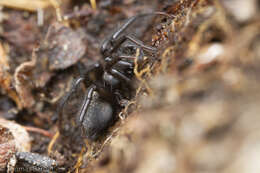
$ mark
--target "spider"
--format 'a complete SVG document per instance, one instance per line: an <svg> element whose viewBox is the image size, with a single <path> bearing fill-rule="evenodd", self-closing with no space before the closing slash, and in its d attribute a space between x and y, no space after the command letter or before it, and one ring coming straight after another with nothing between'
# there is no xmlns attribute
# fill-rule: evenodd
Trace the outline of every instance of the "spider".
<svg viewBox="0 0 260 173"><path fill-rule="evenodd" d="M163 12L155 12L151 13L146 13L137 15L129 18L123 23L121 27L104 40L101 46L100 51L103 57L102 61L100 61L88 67L83 74L74 81L71 90L65 95L58 108L59 122L59 127L61 127L62 113L65 104L76 90L82 82L88 90L84 94L84 99L80 107L78 114L78 122L82 129L84 136L91 140L95 140L104 133L104 131L115 121L115 112L116 108L121 107L120 100L125 99L129 100L132 96L134 89L133 83L135 60L139 66L139 64L143 64L148 60L144 58L145 52L156 53L158 48L146 45L140 40L134 37L129 34L125 34L125 32L129 26L133 24L136 20L149 15L160 15L172 18L172 16ZM130 53L135 52L138 48L139 52L139 56L137 57Z"/></svg>

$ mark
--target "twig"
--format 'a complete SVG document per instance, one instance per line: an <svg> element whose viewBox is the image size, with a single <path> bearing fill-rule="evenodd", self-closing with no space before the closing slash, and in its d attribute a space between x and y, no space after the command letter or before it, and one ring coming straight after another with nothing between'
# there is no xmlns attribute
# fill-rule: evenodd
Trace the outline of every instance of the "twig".
<svg viewBox="0 0 260 173"><path fill-rule="evenodd" d="M95 11L96 9L96 0L90 0L91 6Z"/></svg>
<svg viewBox="0 0 260 173"><path fill-rule="evenodd" d="M28 126L24 126L24 127L27 131L32 132L38 133L47 137L52 138L53 138L54 135L50 132L46 130L35 127Z"/></svg>
<svg viewBox="0 0 260 173"><path fill-rule="evenodd" d="M48 146L48 155L50 155L54 144L58 138L60 134L58 130L55 135L53 137Z"/></svg>
<svg viewBox="0 0 260 173"><path fill-rule="evenodd" d="M21 9L29 11L36 11L41 8L42 9L46 8L51 5L49 1L45 0L0 0L0 4L1 6L5 6L11 8Z"/></svg>

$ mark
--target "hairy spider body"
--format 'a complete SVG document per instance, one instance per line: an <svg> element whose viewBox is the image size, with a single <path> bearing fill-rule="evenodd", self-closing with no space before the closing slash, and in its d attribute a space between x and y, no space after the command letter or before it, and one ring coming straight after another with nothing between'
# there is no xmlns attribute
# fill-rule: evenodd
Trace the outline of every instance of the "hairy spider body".
<svg viewBox="0 0 260 173"><path fill-rule="evenodd" d="M144 44L143 42L132 36L124 33L127 28L135 21L141 17L152 15L163 15L169 17L173 17L163 12L156 12L152 13L147 13L134 16L128 19L119 29L106 39L104 41L101 46L100 51L103 57L102 61L98 62L87 69L80 77L76 79L69 93L65 96L58 109L60 126L61 126L62 112L64 105L82 81L87 88L87 92L85 93L83 102L80 107L78 115L79 117L79 122L86 137L91 140L96 140L111 124L115 119L115 110L119 107L121 107L120 102L121 99L131 99L134 88L133 82L134 74L134 70L135 63L142 64L146 61L144 57L145 52L156 53L157 49L153 47ZM140 56L136 57L135 53L138 48Z"/></svg>

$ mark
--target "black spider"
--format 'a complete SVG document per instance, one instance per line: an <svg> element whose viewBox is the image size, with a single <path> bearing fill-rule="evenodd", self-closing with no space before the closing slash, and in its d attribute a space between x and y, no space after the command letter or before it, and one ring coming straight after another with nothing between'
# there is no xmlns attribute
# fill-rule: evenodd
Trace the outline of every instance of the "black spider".
<svg viewBox="0 0 260 173"><path fill-rule="evenodd" d="M138 64L143 64L148 60L144 58L145 52L156 53L157 48L146 45L138 39L128 34L124 34L125 30L139 18L151 15L162 15L168 17L173 17L163 12L155 12L153 13L147 13L134 16L128 19L119 29L106 39L104 41L101 46L100 50L103 57L103 60L87 68L87 70L79 77L75 80L71 89L66 95L58 107L59 121L59 125L61 130L62 111L66 102L68 101L70 97L75 91L79 85L79 84L83 82L87 89L87 91L84 96L84 99L78 114L79 118L79 122L86 137L91 140L95 140L115 121L115 111L120 105L120 100L125 99L131 99L134 88L133 84L135 59ZM139 57L134 56L137 49L139 49Z"/></svg>

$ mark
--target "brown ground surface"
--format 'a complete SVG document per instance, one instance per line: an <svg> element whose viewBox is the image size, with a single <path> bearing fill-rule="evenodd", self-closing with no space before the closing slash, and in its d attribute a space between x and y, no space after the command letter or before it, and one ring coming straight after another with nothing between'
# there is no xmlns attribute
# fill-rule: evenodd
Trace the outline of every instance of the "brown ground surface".
<svg viewBox="0 0 260 173"><path fill-rule="evenodd" d="M138 1L134 0L96 0L96 8L87 1L73 0L43 2L39 0L34 2L40 3L35 7L31 4L24 5L8 4L0 1L0 45L0 117L18 123L29 132L31 143L30 152L48 155L58 161L62 166L70 167L72 172L115 173L133 172L138 173L187 173L191 172L200 173L208 172L229 173L260 173L260 106L260 17L259 12L260 2L256 0L220 0L216 1L204 0L164 0L159 3L155 0ZM60 99L70 88L72 79L78 76L77 62L82 62L86 67L100 59L99 47L103 39L124 19L137 14L151 11L163 11L176 16L172 19L165 20L157 19L152 23L136 22L137 27L130 28L129 32L134 33L148 44L159 48L156 63L135 71L138 83L137 95L124 110L118 110L118 121L95 143L81 137L75 126L75 134L58 134L56 109ZM7 140L0 134L0 154L12 147L3 147ZM0 166L4 167L7 161L0 156ZM77 111L72 102L69 108ZM9 158L11 154L2 154ZM43 7L43 20L41 17L42 11Z"/></svg>

